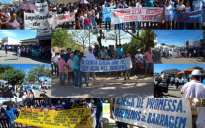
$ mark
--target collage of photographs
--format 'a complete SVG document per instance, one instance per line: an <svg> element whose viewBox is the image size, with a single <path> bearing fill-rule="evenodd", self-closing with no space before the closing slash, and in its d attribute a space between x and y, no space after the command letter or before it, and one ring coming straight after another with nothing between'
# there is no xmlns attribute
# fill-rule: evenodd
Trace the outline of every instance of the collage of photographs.
<svg viewBox="0 0 205 128"><path fill-rule="evenodd" d="M205 0L0 0L0 128L205 128Z"/></svg>

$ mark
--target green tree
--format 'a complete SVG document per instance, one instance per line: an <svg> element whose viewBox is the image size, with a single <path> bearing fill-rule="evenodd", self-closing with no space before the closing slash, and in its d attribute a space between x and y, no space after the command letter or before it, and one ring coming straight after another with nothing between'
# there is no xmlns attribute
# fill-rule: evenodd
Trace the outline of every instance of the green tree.
<svg viewBox="0 0 205 128"><path fill-rule="evenodd" d="M193 69L203 70L203 67L198 66L194 66Z"/></svg>
<svg viewBox="0 0 205 128"><path fill-rule="evenodd" d="M15 102L13 101L5 101L4 100L3 105L8 105L6 106L11 105L15 104Z"/></svg>
<svg viewBox="0 0 205 128"><path fill-rule="evenodd" d="M39 65L33 65L36 67L31 68L30 71L27 72L27 74L29 78L27 78L33 80L34 78L38 80L38 82L40 82L40 78L43 77L50 77L51 73L51 71L50 66L46 66L45 64L40 64L42 65L38 64Z"/></svg>
<svg viewBox="0 0 205 128"><path fill-rule="evenodd" d="M1 1L0 3L0 7L2 5Z"/></svg>
<svg viewBox="0 0 205 128"><path fill-rule="evenodd" d="M6 70L13 69L14 69L14 67L9 65L1 65L0 63L0 79L2 79L3 74Z"/></svg>
<svg viewBox="0 0 205 128"><path fill-rule="evenodd" d="M26 74L25 73L25 72L19 69L9 69L5 71L2 76L2 79L8 81L10 83L14 83L23 82L23 80Z"/></svg>
<svg viewBox="0 0 205 128"><path fill-rule="evenodd" d="M161 45L167 45L165 43L161 43Z"/></svg>
<svg viewBox="0 0 205 128"><path fill-rule="evenodd" d="M68 35L67 30L52 30L52 32L51 37L52 35L51 46L54 47L60 47L60 48L69 46L69 43L72 41L70 39L71 35Z"/></svg>

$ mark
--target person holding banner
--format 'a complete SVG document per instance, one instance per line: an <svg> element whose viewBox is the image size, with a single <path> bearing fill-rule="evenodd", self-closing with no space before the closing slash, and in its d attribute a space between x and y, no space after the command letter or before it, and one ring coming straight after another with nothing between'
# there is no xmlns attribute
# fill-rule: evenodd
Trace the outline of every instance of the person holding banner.
<svg viewBox="0 0 205 128"><path fill-rule="evenodd" d="M86 54L86 58L93 59L95 59L95 57L92 51L93 51L91 46L90 48L89 46L89 50ZM93 79L96 80L96 73L94 72L92 72ZM90 73L88 73L88 79L90 77Z"/></svg>
<svg viewBox="0 0 205 128"><path fill-rule="evenodd" d="M85 83L87 87L89 86L88 83L89 83L88 80L88 74L89 73L85 72L80 71L79 80L79 85L82 86L82 77L84 77ZM83 52L81 52L80 55L80 60L82 60L82 58L87 58L85 57Z"/></svg>
<svg viewBox="0 0 205 128"><path fill-rule="evenodd" d="M172 8L173 8L171 4L170 5L170 1L167 1L165 6L163 8L164 17L166 25L166 29L168 29L169 26L172 31L172 23L171 16Z"/></svg>
<svg viewBox="0 0 205 128"><path fill-rule="evenodd" d="M192 7L194 11L202 10L203 6L203 4L201 0L194 0L192 4ZM202 28L203 23L194 23L194 29L195 29L199 28L197 26L198 24L200 31Z"/></svg>
<svg viewBox="0 0 205 128"><path fill-rule="evenodd" d="M14 120L16 120L16 118L14 114L14 110L17 108L12 108L9 104L7 107L6 114L8 117L9 122L10 126L10 128L15 128L15 124Z"/></svg>
<svg viewBox="0 0 205 128"><path fill-rule="evenodd" d="M185 12L185 5L183 4L183 0L179 0L179 3L176 7L177 12L181 12L181 13ZM183 28L183 23L181 22L177 22L178 27L176 28L179 29L183 29L182 26Z"/></svg>

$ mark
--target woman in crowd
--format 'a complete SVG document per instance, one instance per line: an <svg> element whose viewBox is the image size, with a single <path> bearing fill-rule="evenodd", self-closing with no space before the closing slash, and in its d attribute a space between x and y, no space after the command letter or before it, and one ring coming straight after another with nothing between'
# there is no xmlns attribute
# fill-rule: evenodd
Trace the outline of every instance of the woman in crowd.
<svg viewBox="0 0 205 128"><path fill-rule="evenodd" d="M82 10L80 8L76 14L76 17L75 22L76 26L75 29L78 30L82 30L83 28L83 19L81 17L83 14Z"/></svg>
<svg viewBox="0 0 205 128"><path fill-rule="evenodd" d="M7 16L3 15L3 12L0 8L0 29L6 29L7 28L6 25L8 23L9 19L5 17Z"/></svg>
<svg viewBox="0 0 205 128"><path fill-rule="evenodd" d="M183 4L183 0L179 0L179 3L176 7L177 12L181 12L181 13L185 12L185 5ZM177 22L177 29L183 29L183 23L179 22Z"/></svg>
<svg viewBox="0 0 205 128"><path fill-rule="evenodd" d="M167 30L169 26L172 31L172 26L171 13L173 7L170 5L170 1L167 1L166 4L163 9L165 22L166 26L166 28Z"/></svg>
<svg viewBox="0 0 205 128"><path fill-rule="evenodd" d="M15 30L19 30L20 29L20 25L17 20L17 18L16 20L17 14L15 13L13 13L12 17L11 15L11 19L7 24L7 29Z"/></svg>

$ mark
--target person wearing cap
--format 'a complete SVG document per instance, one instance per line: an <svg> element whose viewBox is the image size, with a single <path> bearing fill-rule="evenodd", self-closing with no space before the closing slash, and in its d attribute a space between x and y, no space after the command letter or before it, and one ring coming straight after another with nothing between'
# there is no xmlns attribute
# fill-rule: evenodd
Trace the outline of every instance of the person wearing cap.
<svg viewBox="0 0 205 128"><path fill-rule="evenodd" d="M75 74L74 76L73 65L74 54L70 54L70 57L68 61L67 62L68 76L68 86L70 83L70 79L72 76L72 81L74 85Z"/></svg>
<svg viewBox="0 0 205 128"><path fill-rule="evenodd" d="M58 101L56 107L55 105L55 110L60 111L60 110L64 110L63 106L60 104L60 101Z"/></svg>
<svg viewBox="0 0 205 128"><path fill-rule="evenodd" d="M92 47L89 46L88 50L89 48L89 50L86 54L86 58L93 59L95 59L95 57L92 51ZM96 73L94 72L92 72L93 79L96 80ZM90 75L90 74L89 72L88 75L88 79Z"/></svg>
<svg viewBox="0 0 205 128"><path fill-rule="evenodd" d="M65 72L66 63L64 59L64 55L61 55L61 57L59 61L58 62L59 71L60 79L60 84L61 86L65 84L66 75Z"/></svg>
<svg viewBox="0 0 205 128"><path fill-rule="evenodd" d="M142 66L143 55L140 53L142 51L139 49L138 48L137 53L135 56L136 64L136 71L135 69L136 75L138 75L140 74L140 70Z"/></svg>
<svg viewBox="0 0 205 128"><path fill-rule="evenodd" d="M80 51L78 50L75 51L76 54L73 60L73 69L75 77L74 89L75 88L79 88L79 84L78 84L80 77Z"/></svg>
<svg viewBox="0 0 205 128"><path fill-rule="evenodd" d="M46 101L45 101L43 106L40 108L46 110L50 110L50 107Z"/></svg>
<svg viewBox="0 0 205 128"><path fill-rule="evenodd" d="M200 79L201 81L201 71L197 69L196 69L192 71L191 76L192 74L192 78L191 82L186 83L182 88L181 90L181 94L185 94L185 98L205 98L205 86L201 83Z"/></svg>

